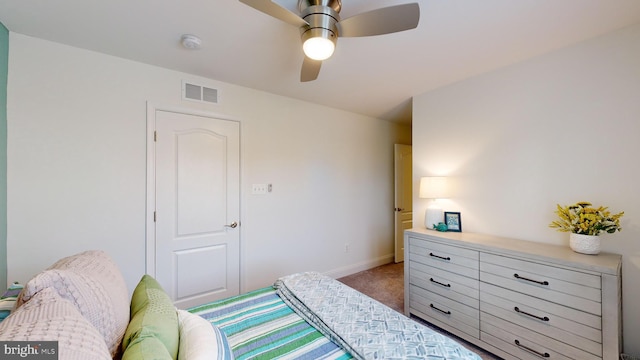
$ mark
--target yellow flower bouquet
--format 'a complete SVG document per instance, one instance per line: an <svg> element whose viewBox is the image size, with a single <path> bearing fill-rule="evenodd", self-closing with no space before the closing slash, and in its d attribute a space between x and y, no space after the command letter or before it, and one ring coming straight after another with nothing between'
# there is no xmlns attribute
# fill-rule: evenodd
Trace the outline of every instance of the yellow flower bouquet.
<svg viewBox="0 0 640 360"><path fill-rule="evenodd" d="M607 207L593 207L591 203L587 202L579 202L573 205L563 206L557 205L557 210L554 212L559 216L559 220L554 221L548 226L562 232L569 232L578 234L591 235L597 236L602 231L609 233L613 233L621 230L620 219L624 214L624 211L617 214L611 214Z"/></svg>

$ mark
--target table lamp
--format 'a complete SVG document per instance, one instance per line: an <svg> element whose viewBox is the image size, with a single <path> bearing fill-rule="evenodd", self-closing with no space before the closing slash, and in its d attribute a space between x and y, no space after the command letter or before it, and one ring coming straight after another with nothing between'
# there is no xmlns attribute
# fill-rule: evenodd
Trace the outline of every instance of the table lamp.
<svg viewBox="0 0 640 360"><path fill-rule="evenodd" d="M425 227L428 229L434 229L434 224L436 225L440 222L444 222L443 212L438 203L438 199L444 199L449 197L447 182L447 177L423 177L420 179L419 198L431 199L432 200L429 204L425 212Z"/></svg>

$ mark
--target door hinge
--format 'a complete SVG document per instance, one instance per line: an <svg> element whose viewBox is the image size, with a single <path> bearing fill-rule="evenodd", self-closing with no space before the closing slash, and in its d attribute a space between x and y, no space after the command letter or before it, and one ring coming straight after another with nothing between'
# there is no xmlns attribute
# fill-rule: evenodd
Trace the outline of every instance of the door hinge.
<svg viewBox="0 0 640 360"><path fill-rule="evenodd" d="M157 142L157 131L154 131L154 142Z"/></svg>
<svg viewBox="0 0 640 360"><path fill-rule="evenodd" d="M156 211L154 211L153 216L153 220L155 223L157 218L156 217Z"/></svg>

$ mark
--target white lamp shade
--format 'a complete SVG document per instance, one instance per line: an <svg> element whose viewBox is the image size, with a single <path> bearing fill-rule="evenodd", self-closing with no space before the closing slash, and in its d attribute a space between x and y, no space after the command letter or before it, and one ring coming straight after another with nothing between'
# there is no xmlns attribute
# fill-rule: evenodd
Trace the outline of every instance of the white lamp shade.
<svg viewBox="0 0 640 360"><path fill-rule="evenodd" d="M435 199L443 199L449 197L449 188L447 182L447 177L423 177L420 179L419 196L420 198Z"/></svg>

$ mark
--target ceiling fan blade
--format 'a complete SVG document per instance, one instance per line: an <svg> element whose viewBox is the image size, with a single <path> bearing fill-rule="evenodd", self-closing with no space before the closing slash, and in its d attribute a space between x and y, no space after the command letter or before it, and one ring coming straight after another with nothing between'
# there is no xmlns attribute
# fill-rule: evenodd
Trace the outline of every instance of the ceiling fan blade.
<svg viewBox="0 0 640 360"><path fill-rule="evenodd" d="M311 81L316 80L319 74L322 63L322 61L314 60L309 58L305 56L302 66L301 73L300 82L307 82Z"/></svg>
<svg viewBox="0 0 640 360"><path fill-rule="evenodd" d="M356 15L342 20L337 24L340 37L356 37L380 35L385 34L403 31L415 28L419 25L420 11L418 3L410 3L408 4L398 5L374 10Z"/></svg>
<svg viewBox="0 0 640 360"><path fill-rule="evenodd" d="M270 0L238 0L241 2L253 8L273 17L290 24L299 27L306 25L308 25L308 22L301 18L301 17L285 8L284 8Z"/></svg>

